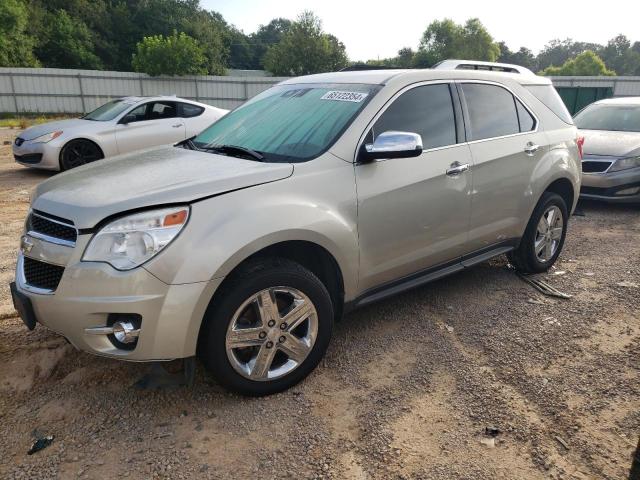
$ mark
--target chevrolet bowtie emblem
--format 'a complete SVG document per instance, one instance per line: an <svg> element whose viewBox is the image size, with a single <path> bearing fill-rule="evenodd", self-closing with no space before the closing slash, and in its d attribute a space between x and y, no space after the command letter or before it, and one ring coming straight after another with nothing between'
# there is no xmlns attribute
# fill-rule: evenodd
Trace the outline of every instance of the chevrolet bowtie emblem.
<svg viewBox="0 0 640 480"><path fill-rule="evenodd" d="M26 236L22 236L20 246L21 251L24 253L29 253L32 249L34 245L34 244L30 238Z"/></svg>

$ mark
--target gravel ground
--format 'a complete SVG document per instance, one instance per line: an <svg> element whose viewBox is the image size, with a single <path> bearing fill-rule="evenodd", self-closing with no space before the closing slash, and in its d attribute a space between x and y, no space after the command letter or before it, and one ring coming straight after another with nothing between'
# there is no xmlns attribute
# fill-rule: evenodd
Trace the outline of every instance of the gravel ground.
<svg viewBox="0 0 640 480"><path fill-rule="evenodd" d="M0 278L0 356L0 477L9 479L58 478L284 478L557 479L628 478L640 430L640 218L638 208L583 204L584 216L573 216L564 251L556 268L541 278L573 296L569 301L545 297L517 277L502 258L353 313L337 326L326 360L305 382L284 393L261 399L242 398L222 391L198 365L195 386L168 391L138 391L131 384L147 371L147 365L116 362L81 353L41 326L29 333L14 315L6 285L13 277L16 250L31 188L49 175L13 165L9 146L0 146ZM31 456L26 454L36 436L55 435L52 445ZM11 139L17 131L0 130L0 142ZM500 430L495 438L485 435L486 427Z"/></svg>

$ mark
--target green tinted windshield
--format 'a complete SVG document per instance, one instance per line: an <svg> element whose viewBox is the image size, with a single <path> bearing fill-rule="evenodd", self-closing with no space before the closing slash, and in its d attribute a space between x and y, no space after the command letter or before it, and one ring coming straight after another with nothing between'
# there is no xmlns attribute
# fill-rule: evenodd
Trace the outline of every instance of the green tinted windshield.
<svg viewBox="0 0 640 480"><path fill-rule="evenodd" d="M595 104L587 107L578 114L574 119L577 127L581 129L615 131L640 132L640 106L626 105L617 105Z"/></svg>
<svg viewBox="0 0 640 480"><path fill-rule="evenodd" d="M200 148L230 145L251 149L264 155L266 161L281 161L294 162L307 160L316 157L328 149L378 90L377 86L357 84L298 84L276 86L260 94L222 118L198 135L193 141L196 147Z"/></svg>
<svg viewBox="0 0 640 480"><path fill-rule="evenodd" d="M134 101L123 99L117 99L109 102L99 107L98 108L82 117L87 120L104 121L109 121L115 119L118 115L137 103Z"/></svg>

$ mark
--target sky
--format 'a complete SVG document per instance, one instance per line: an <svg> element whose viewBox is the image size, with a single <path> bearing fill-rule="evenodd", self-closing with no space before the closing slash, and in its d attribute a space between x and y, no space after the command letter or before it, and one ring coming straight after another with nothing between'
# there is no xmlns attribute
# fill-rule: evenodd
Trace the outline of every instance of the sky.
<svg viewBox="0 0 640 480"><path fill-rule="evenodd" d="M478 17L497 41L505 41L512 51L525 46L537 53L550 40L556 38L570 38L580 41L604 43L621 32L634 41L640 41L640 1L610 0L604 4L556 0L514 1L506 2L491 0L420 1L396 0L381 2L357 0L200 0L204 9L219 11L227 21L248 34L254 32L260 24L267 24L271 19L279 17L294 19L303 10L313 10L322 20L325 31L334 35L345 44L349 58L353 60L363 60L395 56L399 49L406 46L416 49L422 34L430 22L436 19L450 18L460 24L469 18Z"/></svg>

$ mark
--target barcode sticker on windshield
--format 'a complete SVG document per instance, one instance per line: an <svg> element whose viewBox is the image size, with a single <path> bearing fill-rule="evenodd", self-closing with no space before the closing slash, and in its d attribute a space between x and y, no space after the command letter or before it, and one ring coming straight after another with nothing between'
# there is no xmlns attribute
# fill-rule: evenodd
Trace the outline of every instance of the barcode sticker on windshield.
<svg viewBox="0 0 640 480"><path fill-rule="evenodd" d="M357 92L341 91L329 91L320 98L326 100L345 101L350 102L354 102L358 103L364 100L368 94L364 93Z"/></svg>

